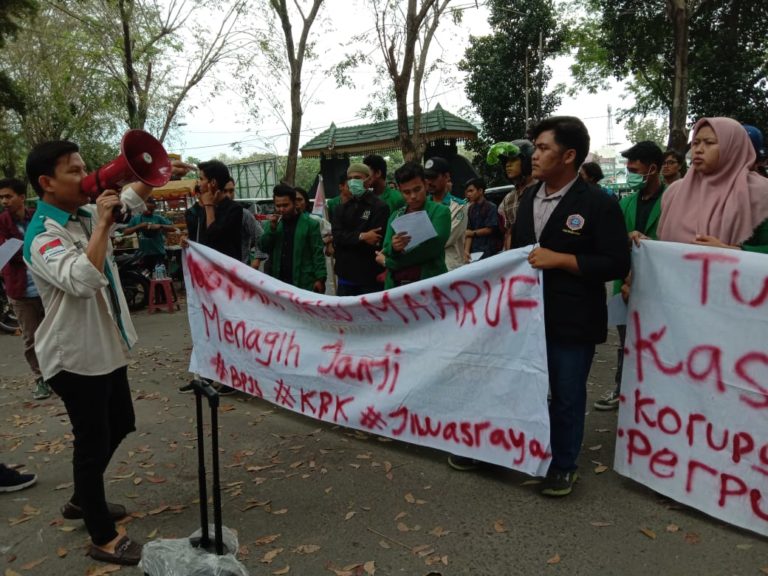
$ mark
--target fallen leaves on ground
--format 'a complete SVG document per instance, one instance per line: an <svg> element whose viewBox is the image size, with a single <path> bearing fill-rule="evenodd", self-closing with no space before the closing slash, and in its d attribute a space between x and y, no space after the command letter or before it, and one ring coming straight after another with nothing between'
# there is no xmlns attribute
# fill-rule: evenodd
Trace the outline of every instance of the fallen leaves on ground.
<svg viewBox="0 0 768 576"><path fill-rule="evenodd" d="M440 537L444 536L450 533L450 531L446 530L440 526L438 526L429 532L429 533L435 536Z"/></svg>
<svg viewBox="0 0 768 576"><path fill-rule="evenodd" d="M701 540L700 535L694 532L689 532L684 535L684 539L686 543L691 544L698 544Z"/></svg>
<svg viewBox="0 0 768 576"><path fill-rule="evenodd" d="M559 554L556 553L553 557L550 558L545 562L549 565L553 565L558 564L561 562L561 558Z"/></svg>
<svg viewBox="0 0 768 576"><path fill-rule="evenodd" d="M272 574L277 575L284 575L289 573L290 571L290 567L291 566L287 565L283 568L272 572Z"/></svg>
<svg viewBox="0 0 768 576"><path fill-rule="evenodd" d="M111 573L121 570L121 566L113 564L108 564L104 565L89 567L86 572L86 576L104 576Z"/></svg>
<svg viewBox="0 0 768 576"><path fill-rule="evenodd" d="M594 522L590 522L590 526L591 525L599 528L606 527L614 525L610 522L592 521Z"/></svg>
<svg viewBox="0 0 768 576"><path fill-rule="evenodd" d="M667 525L665 529L667 533L675 533L679 531L680 527L674 523L670 523L672 524Z"/></svg>
<svg viewBox="0 0 768 576"><path fill-rule="evenodd" d="M23 570L31 570L41 564L47 560L47 556L39 559L29 562L19 567Z"/></svg>
<svg viewBox="0 0 768 576"><path fill-rule="evenodd" d="M650 539L655 540L657 536L655 532L652 530L648 528L642 527L641 529L640 527L640 532Z"/></svg>
<svg viewBox="0 0 768 576"><path fill-rule="evenodd" d="M270 564L279 554L283 552L284 548L276 548L264 554L264 556L259 561L266 564Z"/></svg>
<svg viewBox="0 0 768 576"><path fill-rule="evenodd" d="M503 533L508 531L508 530L505 526L504 521L500 520L496 520L494 523L493 527L495 532L498 533Z"/></svg>
<svg viewBox="0 0 768 576"><path fill-rule="evenodd" d="M311 554L316 552L322 548L318 545L312 544L306 544L304 545L300 545L292 551L296 553L301 554Z"/></svg>
<svg viewBox="0 0 768 576"><path fill-rule="evenodd" d="M597 466L593 470L595 474L601 474L607 471L609 468L608 466L601 464Z"/></svg>
<svg viewBox="0 0 768 576"><path fill-rule="evenodd" d="M282 534L273 534L271 535L264 536L254 541L254 544L258 546L269 544L273 542L279 538Z"/></svg>
<svg viewBox="0 0 768 576"><path fill-rule="evenodd" d="M67 548L62 547L58 547L56 552L58 557L63 558L67 556L68 552Z"/></svg>

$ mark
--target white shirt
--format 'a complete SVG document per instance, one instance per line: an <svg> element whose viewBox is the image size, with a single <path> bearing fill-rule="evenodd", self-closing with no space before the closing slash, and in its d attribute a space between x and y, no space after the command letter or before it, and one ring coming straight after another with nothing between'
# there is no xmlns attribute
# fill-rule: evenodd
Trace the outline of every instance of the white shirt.
<svg viewBox="0 0 768 576"><path fill-rule="evenodd" d="M117 268L114 263L112 242L108 241L105 270L98 270L87 257L86 249L97 215L95 204L79 207L76 217L40 200L34 219L29 225L25 239L24 258L36 284L45 309L45 317L35 333L35 348L43 377L48 380L62 370L88 376L107 374L128 364L128 350L138 340L123 293ZM128 187L121 195L122 202L135 212L144 210L144 200Z"/></svg>
<svg viewBox="0 0 768 576"><path fill-rule="evenodd" d="M551 215L561 200L577 180L579 175L559 190L547 194L548 191L546 183L542 183L537 192L534 198L533 211L535 234L537 242Z"/></svg>

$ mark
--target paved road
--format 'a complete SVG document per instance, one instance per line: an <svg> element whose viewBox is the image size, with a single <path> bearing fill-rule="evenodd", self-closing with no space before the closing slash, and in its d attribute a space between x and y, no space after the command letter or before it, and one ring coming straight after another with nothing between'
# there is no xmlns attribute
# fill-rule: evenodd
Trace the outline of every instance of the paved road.
<svg viewBox="0 0 768 576"><path fill-rule="evenodd" d="M347 574L466 575L768 575L768 543L764 538L732 527L666 499L611 471L595 474L598 463L612 465L616 414L589 412L581 465L584 478L567 500L542 499L528 476L496 468L460 474L447 467L444 453L366 435L298 416L251 397L224 397L220 421L224 523L239 532L242 557L251 574L286 574L304 576ZM189 377L186 371L190 342L185 314L139 314L134 319L141 338L130 369L139 429L121 446L108 473L110 499L127 504L134 513L127 530L139 540L188 536L198 525L193 397L176 391ZM71 435L62 404L56 399L33 402L19 337L0 335L0 460L25 465L40 476L38 486L20 493L0 495L0 556L4 574L83 574L102 566L84 556L88 536L80 523L62 520L57 508L69 497L71 478ZM613 376L614 348L600 347L589 385L590 402L609 390ZM137 568L122 568L121 573L140 574Z"/></svg>

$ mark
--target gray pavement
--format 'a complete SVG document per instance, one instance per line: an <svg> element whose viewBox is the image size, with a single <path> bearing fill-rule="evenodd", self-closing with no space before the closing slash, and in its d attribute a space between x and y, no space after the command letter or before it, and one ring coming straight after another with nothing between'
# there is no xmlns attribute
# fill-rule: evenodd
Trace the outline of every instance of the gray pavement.
<svg viewBox="0 0 768 576"><path fill-rule="evenodd" d="M617 414L591 411L591 402L611 389L615 361L614 334L610 343L600 348L590 379L590 407L581 462L582 480L568 499L543 499L528 476L497 468L461 473L448 468L444 453L371 436L299 416L260 400L239 395L222 398L220 429L224 523L239 532L241 558L251 574L286 574L303 576L387 574L426 575L768 575L768 543L765 538L730 526L667 499L611 471ZM198 525L194 396L176 392L189 378L186 369L191 342L185 313L147 315L145 311L134 318L141 339L129 368L139 429L121 445L107 474L109 499L129 505L128 534L139 540L188 536ZM71 491L71 437L68 421L60 400L33 401L31 379L23 359L21 337L0 334L0 461L22 465L39 475L38 485L22 492L0 495L0 564L6 576L44 574L104 574L103 566L84 555L88 539L82 523L63 520L58 510ZM120 573L140 574L137 568L121 568Z"/></svg>

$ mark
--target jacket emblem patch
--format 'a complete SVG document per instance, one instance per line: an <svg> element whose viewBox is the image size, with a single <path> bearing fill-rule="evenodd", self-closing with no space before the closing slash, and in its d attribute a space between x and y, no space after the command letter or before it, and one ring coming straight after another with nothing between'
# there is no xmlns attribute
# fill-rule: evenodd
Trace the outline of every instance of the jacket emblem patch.
<svg viewBox="0 0 768 576"><path fill-rule="evenodd" d="M583 216L579 214L574 214L567 217L566 224L569 230L573 231L577 231L582 229L585 223L585 220Z"/></svg>

